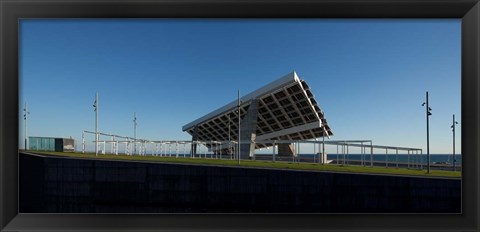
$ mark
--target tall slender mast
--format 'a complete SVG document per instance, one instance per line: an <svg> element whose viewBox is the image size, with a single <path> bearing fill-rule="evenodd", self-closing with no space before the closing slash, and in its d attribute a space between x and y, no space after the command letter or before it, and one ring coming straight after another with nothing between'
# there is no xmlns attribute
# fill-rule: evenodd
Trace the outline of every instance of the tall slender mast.
<svg viewBox="0 0 480 232"><path fill-rule="evenodd" d="M25 103L24 113L25 127L25 145L24 149L27 150L28 150L27 143L27 139L28 137L27 133L28 123L28 115L29 113L26 101Z"/></svg>
<svg viewBox="0 0 480 232"><path fill-rule="evenodd" d="M456 162L455 157L455 127L456 127L455 125L459 123L456 121L455 120L455 114L453 114L453 119L451 129L452 127L453 137L453 154L452 161L453 171L456 171L456 167L455 166Z"/></svg>
<svg viewBox="0 0 480 232"><path fill-rule="evenodd" d="M137 121L136 112L134 112L134 121L133 119L134 125L134 154L136 154L136 131Z"/></svg>
<svg viewBox="0 0 480 232"><path fill-rule="evenodd" d="M426 114L427 139L427 172L430 173L430 160L429 143L429 117L433 114L429 111L433 110L429 107L429 103L428 90L426 93L426 102L423 103L422 106L425 106Z"/></svg>
<svg viewBox="0 0 480 232"><path fill-rule="evenodd" d="M231 121L231 116L229 112L228 117L228 139L229 143L228 150L228 154L230 157L231 159L231 152L232 154L231 149L232 151L231 146L231 124L230 119Z"/></svg>
<svg viewBox="0 0 480 232"><path fill-rule="evenodd" d="M428 91L426 93L426 112L427 130L427 173L430 173L430 160L429 143L429 116L431 115L429 106L429 102Z"/></svg>
<svg viewBox="0 0 480 232"><path fill-rule="evenodd" d="M237 101L238 117L238 164L240 164L241 148L241 140L240 131L241 133L240 126L240 92L238 89L237 93L238 103Z"/></svg>
<svg viewBox="0 0 480 232"><path fill-rule="evenodd" d="M98 130L98 108L99 104L98 99L98 92L96 92L96 96L94 105L95 111L95 155L98 156L98 141L99 137Z"/></svg>

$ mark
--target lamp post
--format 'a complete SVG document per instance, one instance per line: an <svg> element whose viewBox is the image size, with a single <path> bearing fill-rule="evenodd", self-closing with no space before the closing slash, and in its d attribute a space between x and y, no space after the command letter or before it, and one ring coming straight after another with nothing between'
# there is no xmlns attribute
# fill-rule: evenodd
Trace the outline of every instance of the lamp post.
<svg viewBox="0 0 480 232"><path fill-rule="evenodd" d="M228 116L228 154L230 157L231 160L232 151L231 146L231 124L230 119L231 121L231 116L230 114L232 113L229 113Z"/></svg>
<svg viewBox="0 0 480 232"><path fill-rule="evenodd" d="M136 133L137 121L136 112L134 112L134 121L133 119L134 127L134 153L132 154L136 154Z"/></svg>
<svg viewBox="0 0 480 232"><path fill-rule="evenodd" d="M27 107L27 103L25 102L24 114L25 128L25 145L24 149L27 150L27 137L28 139L27 133L28 123L27 118L28 120L28 114L30 114L30 112L29 112Z"/></svg>
<svg viewBox="0 0 480 232"><path fill-rule="evenodd" d="M240 120L240 113L241 115L240 108L240 92L238 89L237 94L237 101L238 119L238 165L240 165L241 145L241 140Z"/></svg>
<svg viewBox="0 0 480 232"><path fill-rule="evenodd" d="M456 164L455 155L455 127L456 127L455 125L459 123L456 121L455 120L455 114L453 114L453 119L451 129L452 127L453 141L453 154L452 161L453 171L456 171L455 162Z"/></svg>
<svg viewBox="0 0 480 232"><path fill-rule="evenodd" d="M95 113L95 155L98 156L98 136L99 138L98 129L98 92L96 92L96 94L95 101L93 105Z"/></svg>
<svg viewBox="0 0 480 232"><path fill-rule="evenodd" d="M426 102L423 103L422 106L425 106L426 111L426 115L427 133L427 173L430 173L430 161L429 144L429 117L432 115L431 110L433 110L429 107L429 103L428 90L426 93Z"/></svg>

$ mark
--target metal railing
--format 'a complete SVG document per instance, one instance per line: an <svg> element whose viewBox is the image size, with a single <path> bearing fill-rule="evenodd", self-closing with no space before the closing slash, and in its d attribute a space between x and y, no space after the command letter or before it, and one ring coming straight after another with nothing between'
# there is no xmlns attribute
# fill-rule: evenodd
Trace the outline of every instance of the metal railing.
<svg viewBox="0 0 480 232"><path fill-rule="evenodd" d="M252 142L259 147L248 159L255 160L269 160L273 162L287 162L314 163L334 165L342 165L379 166L401 168L423 169L424 165L423 150L419 148L378 145L373 144L372 140L330 140L326 141L302 140L263 140L259 141L241 141L241 144L249 144ZM92 143L96 143L101 154L114 154L137 155L144 156L146 155L164 157L187 158L232 159L239 159L238 141L213 141L169 140L150 140L99 132L99 138L104 137ZM82 131L82 153L86 153L86 134L95 134L95 132L87 131ZM281 144L288 144L291 148L291 154L282 154L278 149ZM193 146L197 146L196 154L192 154ZM353 152L354 148L359 152ZM441 168L443 165L435 165ZM330 152L323 152L326 150Z"/></svg>

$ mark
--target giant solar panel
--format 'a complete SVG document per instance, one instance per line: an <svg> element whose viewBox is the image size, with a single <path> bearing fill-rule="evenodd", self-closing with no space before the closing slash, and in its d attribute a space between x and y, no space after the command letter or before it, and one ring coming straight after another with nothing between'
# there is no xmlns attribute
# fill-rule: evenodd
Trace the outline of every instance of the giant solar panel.
<svg viewBox="0 0 480 232"><path fill-rule="evenodd" d="M256 143L256 148L260 148L273 145L264 141L283 140L305 140L334 135L328 125L324 115L305 80L301 80L294 71L293 72L241 98L240 111L241 121L246 114L253 100L257 99L257 106L258 112L256 130L256 140L264 143ZM196 126L197 140L202 141L234 141L238 140L238 116L237 99L230 103L204 116L185 125L182 129L192 135L194 135Z"/></svg>

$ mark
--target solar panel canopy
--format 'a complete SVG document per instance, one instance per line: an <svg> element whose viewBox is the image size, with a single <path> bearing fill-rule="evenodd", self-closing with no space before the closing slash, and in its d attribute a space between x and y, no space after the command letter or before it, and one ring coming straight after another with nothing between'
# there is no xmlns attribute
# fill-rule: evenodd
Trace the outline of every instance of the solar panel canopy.
<svg viewBox="0 0 480 232"><path fill-rule="evenodd" d="M238 117L240 117L241 125L250 121L254 122L253 129L254 137L256 141L255 148L267 147L273 145L267 141L282 140L306 140L333 135L324 115L308 85L305 80L300 79L294 71L240 98L240 114L238 111L238 100L233 101L183 126L182 130L185 131L200 141L238 141ZM242 138L244 132L241 130ZM250 118L247 114L251 114Z"/></svg>

